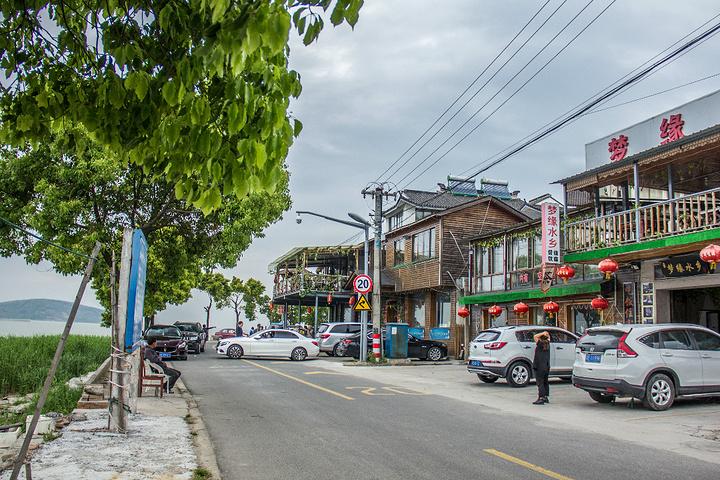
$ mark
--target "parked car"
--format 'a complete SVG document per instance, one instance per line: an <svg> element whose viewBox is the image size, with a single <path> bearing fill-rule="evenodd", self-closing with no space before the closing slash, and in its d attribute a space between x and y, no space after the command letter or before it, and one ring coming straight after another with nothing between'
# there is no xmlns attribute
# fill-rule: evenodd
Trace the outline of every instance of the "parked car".
<svg viewBox="0 0 720 480"><path fill-rule="evenodd" d="M173 324L180 329L186 341L188 350L192 350L197 354L205 351L206 333L204 327L198 322L176 322Z"/></svg>
<svg viewBox="0 0 720 480"><path fill-rule="evenodd" d="M155 349L160 358L187 360L187 344L179 328L173 325L152 325L144 332L144 338L146 342L153 338L157 339L157 345Z"/></svg>
<svg viewBox="0 0 720 480"><path fill-rule="evenodd" d="M591 399L601 403L609 403L616 397L634 397L640 399L647 408L658 411L667 410L678 396L715 395L720 394L720 334L695 324L654 324L640 325L628 324L590 328L580 339L575 349L575 361L573 371L573 385L589 392Z"/></svg>
<svg viewBox="0 0 720 480"><path fill-rule="evenodd" d="M360 332L362 323L358 322L339 322L337 323L323 323L319 326L315 338L318 342L319 347L321 352L325 352L328 356L336 356L339 341L352 335ZM372 330L370 323L367 329Z"/></svg>
<svg viewBox="0 0 720 480"><path fill-rule="evenodd" d="M236 337L220 340L217 349L217 353L234 359L238 359L244 356L261 357L289 357L293 360L298 361L304 360L309 356L319 356L319 348L316 341L291 330L279 329L268 329L247 337Z"/></svg>
<svg viewBox="0 0 720 480"><path fill-rule="evenodd" d="M230 338L235 337L236 332L235 328L226 328L215 332L213 335L213 339L218 340L226 338Z"/></svg>
<svg viewBox="0 0 720 480"><path fill-rule="evenodd" d="M483 331L470 343L467 369L485 383L493 383L503 376L512 387L526 387L533 377L532 363L535 349L534 335L545 331L549 332L551 339L550 377L571 378L575 353L575 344L578 338L575 334L559 327L532 325L495 327Z"/></svg>
<svg viewBox="0 0 720 480"><path fill-rule="evenodd" d="M437 341L420 339L408 333L408 358L415 358L433 361L437 361L447 356L447 347L444 343ZM337 352L338 356L350 356L359 360L360 350L360 333L349 336L338 343ZM367 335L368 341L368 352L372 352L372 332ZM386 332L382 332L384 342Z"/></svg>

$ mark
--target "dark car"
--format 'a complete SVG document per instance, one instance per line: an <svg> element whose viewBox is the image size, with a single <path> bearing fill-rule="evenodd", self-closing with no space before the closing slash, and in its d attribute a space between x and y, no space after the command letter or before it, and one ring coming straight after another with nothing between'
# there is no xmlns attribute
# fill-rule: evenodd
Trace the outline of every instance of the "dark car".
<svg viewBox="0 0 720 480"><path fill-rule="evenodd" d="M171 325L154 325L145 330L144 339L148 342L152 339L157 339L157 345L155 349L159 357L163 358L185 360L187 359L187 344L183 337L182 333L178 327Z"/></svg>
<svg viewBox="0 0 720 480"><path fill-rule="evenodd" d="M187 349L195 352L196 354L205 351L205 344L207 340L207 335L205 330L200 322L175 322L174 325L180 329L184 338L185 338L187 345Z"/></svg>
<svg viewBox="0 0 720 480"><path fill-rule="evenodd" d="M432 340L427 340L419 339L408 333L408 358L415 358L433 361L437 361L447 356L447 347L444 343ZM359 359L360 344L359 346L360 334L356 334L346 338L340 342L341 344L338 349L340 356L350 356L356 359ZM368 352L372 352L372 334L368 334ZM383 331L383 342L385 336Z"/></svg>

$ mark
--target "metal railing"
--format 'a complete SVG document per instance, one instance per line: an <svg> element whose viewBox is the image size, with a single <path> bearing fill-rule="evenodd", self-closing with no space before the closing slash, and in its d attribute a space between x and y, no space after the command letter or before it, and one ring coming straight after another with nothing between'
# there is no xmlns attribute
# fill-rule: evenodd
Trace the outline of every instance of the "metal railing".
<svg viewBox="0 0 720 480"><path fill-rule="evenodd" d="M335 275L305 272L292 272L279 274L273 290L274 297L296 293L302 291L329 292L327 293L341 291L343 284L350 278L346 275Z"/></svg>
<svg viewBox="0 0 720 480"><path fill-rule="evenodd" d="M574 253L651 240L720 227L720 187L702 192L618 213L573 222L565 225L565 253Z"/></svg>

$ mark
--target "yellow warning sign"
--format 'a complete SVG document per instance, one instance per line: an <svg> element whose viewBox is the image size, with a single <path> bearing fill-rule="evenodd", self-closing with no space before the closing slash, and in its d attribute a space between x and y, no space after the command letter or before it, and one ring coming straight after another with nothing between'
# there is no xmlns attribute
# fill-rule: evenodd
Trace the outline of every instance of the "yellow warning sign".
<svg viewBox="0 0 720 480"><path fill-rule="evenodd" d="M359 311L370 311L371 307L366 298L364 294L360 296L360 299L355 303L354 308L354 310Z"/></svg>

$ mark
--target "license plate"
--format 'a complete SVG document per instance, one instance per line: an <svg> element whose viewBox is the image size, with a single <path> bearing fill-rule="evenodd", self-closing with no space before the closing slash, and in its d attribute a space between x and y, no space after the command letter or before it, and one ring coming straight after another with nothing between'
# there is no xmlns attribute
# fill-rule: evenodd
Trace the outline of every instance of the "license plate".
<svg viewBox="0 0 720 480"><path fill-rule="evenodd" d="M160 352L158 355L162 358L169 358L171 357L171 353Z"/></svg>
<svg viewBox="0 0 720 480"><path fill-rule="evenodd" d="M586 354L586 356L585 361L589 363L601 363L601 359L602 355L598 354Z"/></svg>
<svg viewBox="0 0 720 480"><path fill-rule="evenodd" d="M475 366L482 366L482 365L481 361L475 360L470 360L470 365Z"/></svg>

